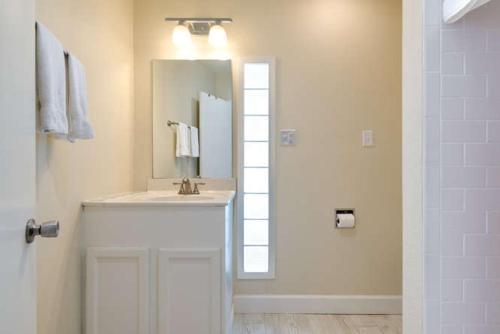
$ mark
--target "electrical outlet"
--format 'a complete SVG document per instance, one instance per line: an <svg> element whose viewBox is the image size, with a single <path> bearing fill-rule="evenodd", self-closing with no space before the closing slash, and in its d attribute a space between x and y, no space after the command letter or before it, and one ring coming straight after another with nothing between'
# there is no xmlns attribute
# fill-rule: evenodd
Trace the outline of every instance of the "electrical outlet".
<svg viewBox="0 0 500 334"><path fill-rule="evenodd" d="M365 147L369 147L374 146L374 137L373 130L363 130L362 133L362 146Z"/></svg>

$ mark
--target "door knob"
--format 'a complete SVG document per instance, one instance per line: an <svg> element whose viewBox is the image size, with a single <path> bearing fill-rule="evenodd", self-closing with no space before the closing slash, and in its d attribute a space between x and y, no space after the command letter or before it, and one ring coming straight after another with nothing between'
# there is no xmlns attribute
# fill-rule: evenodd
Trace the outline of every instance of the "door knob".
<svg viewBox="0 0 500 334"><path fill-rule="evenodd" d="M25 235L27 243L32 243L37 235L46 238L54 238L58 236L60 227L58 221L51 221L44 223L40 225L36 224L35 219L31 219L27 222Z"/></svg>

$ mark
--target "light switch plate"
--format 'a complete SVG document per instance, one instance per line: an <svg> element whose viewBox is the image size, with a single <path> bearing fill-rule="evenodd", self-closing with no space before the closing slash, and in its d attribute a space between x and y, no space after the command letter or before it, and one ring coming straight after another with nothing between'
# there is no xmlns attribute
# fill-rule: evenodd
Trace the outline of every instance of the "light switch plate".
<svg viewBox="0 0 500 334"><path fill-rule="evenodd" d="M280 142L281 146L295 146L296 144L296 130L294 129L284 129L280 130Z"/></svg>
<svg viewBox="0 0 500 334"><path fill-rule="evenodd" d="M369 147L374 146L374 137L373 130L363 130L362 133L362 146L365 147Z"/></svg>

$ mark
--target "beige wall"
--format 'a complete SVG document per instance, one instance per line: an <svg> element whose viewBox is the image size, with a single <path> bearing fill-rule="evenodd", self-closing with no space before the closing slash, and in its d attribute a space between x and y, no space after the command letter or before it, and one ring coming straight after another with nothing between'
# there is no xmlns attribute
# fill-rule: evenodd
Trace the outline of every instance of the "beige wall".
<svg viewBox="0 0 500 334"><path fill-rule="evenodd" d="M37 138L38 217L39 221L56 218L61 221L61 233L59 239L49 240L37 239L38 255L38 334L81 334L81 261L78 248L80 204L81 200L109 193L123 192L131 189L133 125L133 9L132 0L37 0L37 18L56 34L68 50L80 58L87 70L90 117L96 134L95 140L72 144L41 136Z"/></svg>
<svg viewBox="0 0 500 334"><path fill-rule="evenodd" d="M276 279L261 281L237 281L236 293L317 294L400 294L402 277L401 146L401 0L395 0L273 0L210 0L142 0L135 2L135 109L134 189L144 190L152 169L151 125L151 59L178 57L170 41L173 25L163 22L164 16L230 16L236 23L227 26L231 46L229 50L232 57L275 56L277 60L277 128L296 128L298 132L298 145L291 148L277 148L276 213L277 240ZM336 207L355 207L359 226L353 231L338 231L333 228L333 212ZM362 129L374 129L377 147L366 149L360 147ZM200 39L197 57L211 56L205 39Z"/></svg>

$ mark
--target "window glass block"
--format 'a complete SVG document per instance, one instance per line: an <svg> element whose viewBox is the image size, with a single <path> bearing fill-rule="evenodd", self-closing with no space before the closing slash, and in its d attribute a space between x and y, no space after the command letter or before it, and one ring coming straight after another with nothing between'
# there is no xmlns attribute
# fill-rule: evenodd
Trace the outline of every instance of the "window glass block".
<svg viewBox="0 0 500 334"><path fill-rule="evenodd" d="M269 259L268 252L268 246L256 246L258 247L250 246L244 246L244 271L252 273L263 273L268 272L268 267L269 267L268 263Z"/></svg>
<svg viewBox="0 0 500 334"><path fill-rule="evenodd" d="M244 193L269 193L269 170L266 168L244 168Z"/></svg>
<svg viewBox="0 0 500 334"><path fill-rule="evenodd" d="M243 230L242 250L243 271L249 273L265 273L269 271L270 211L270 179L270 156L270 131L272 131L270 124L270 64L264 63L250 63L244 64L243 91L244 116L243 123L243 174L243 221L239 224Z"/></svg>
<svg viewBox="0 0 500 334"><path fill-rule="evenodd" d="M244 219L269 219L269 195L265 194L244 194Z"/></svg>
<svg viewBox="0 0 500 334"><path fill-rule="evenodd" d="M253 88L258 88L265 89L269 88L269 64L265 63L249 63L244 65L244 89Z"/></svg>
<svg viewBox="0 0 500 334"><path fill-rule="evenodd" d="M269 144L266 142L244 142L244 167L269 167Z"/></svg>
<svg viewBox="0 0 500 334"><path fill-rule="evenodd" d="M244 223L244 245L269 245L269 222L266 220L245 220Z"/></svg>
<svg viewBox="0 0 500 334"><path fill-rule="evenodd" d="M269 141L269 116L244 116L244 141Z"/></svg>
<svg viewBox="0 0 500 334"><path fill-rule="evenodd" d="M269 90L244 90L244 115L269 115Z"/></svg>

